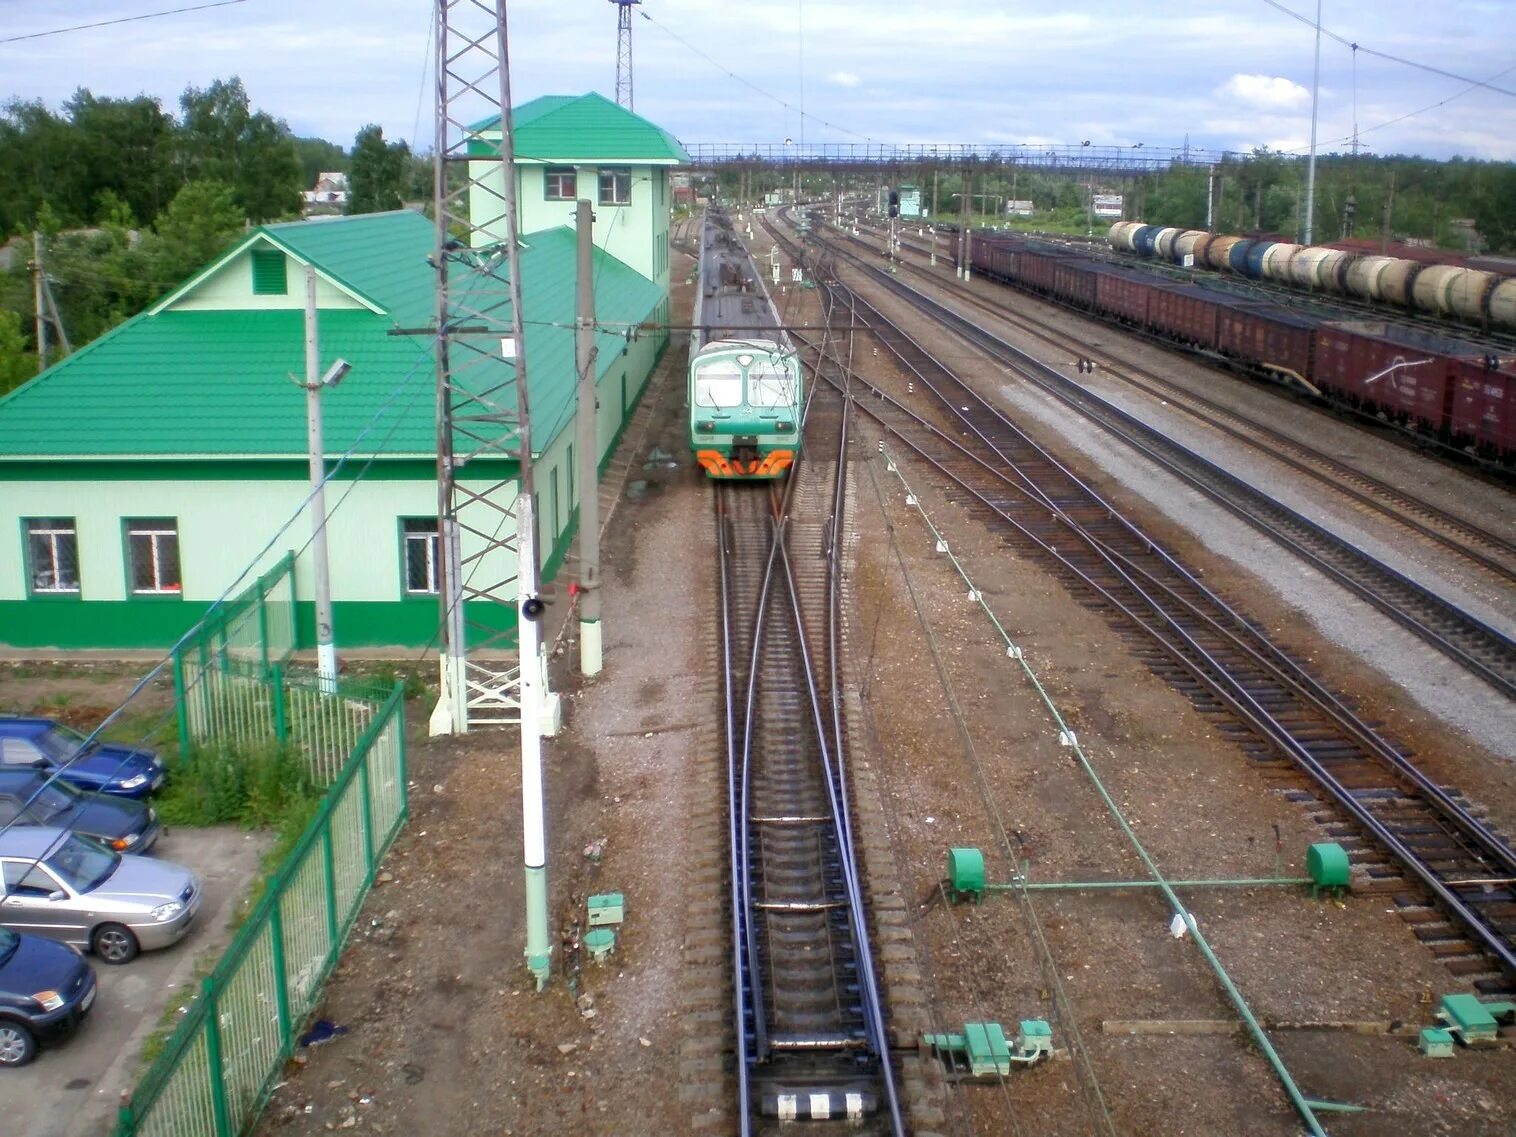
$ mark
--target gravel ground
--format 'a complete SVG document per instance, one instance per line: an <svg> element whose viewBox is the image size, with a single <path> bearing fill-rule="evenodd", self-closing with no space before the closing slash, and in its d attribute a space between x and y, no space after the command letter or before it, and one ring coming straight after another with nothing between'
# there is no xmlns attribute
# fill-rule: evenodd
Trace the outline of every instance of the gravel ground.
<svg viewBox="0 0 1516 1137"><path fill-rule="evenodd" d="M851 466L850 731L870 878L899 1044L973 1020L1050 1019L1059 1053L1052 1062L989 1085L944 1084L929 1064L909 1076L915 1134L1297 1134L1301 1125L1193 940L1169 935L1169 908L1153 890L992 895L983 906L947 906L938 890L949 846L983 847L996 882L1027 861L1033 881L1135 880L1144 869L1093 785L1098 777L1155 863L1171 877L1298 875L1316 824L1284 795L1292 777L1271 763L1252 761L1130 655L1105 621L1068 597L1057 580L1012 553L908 465L917 510L863 431ZM732 1133L722 798L708 489L683 456L680 364L673 358L649 405L649 435L629 435L620 464L637 488L611 519L605 559L606 673L587 685L569 682L573 647L556 661L569 702L566 732L547 745L557 977L542 995L529 991L521 964L519 778L512 734L413 743L414 812L331 987L323 1014L353 1029L334 1043L299 1054L259 1131L459 1134ZM1307 1095L1363 1104L1372 1112L1328 1117L1332 1134L1509 1133L1516 1122L1516 1069L1504 1047L1434 1063L1420 1057L1403 1031L1430 1022L1430 996L1461 988L1378 896L1315 901L1293 888L1186 891L1186 905ZM1368 620L1313 609L1319 584L1235 530L1156 509L1152 528L1360 701L1510 830L1516 814L1512 769L1418 706L1357 655L1350 632ZM1129 460L1087 440L1071 450L1106 493L1185 514L1203 510ZM623 890L629 915L613 962L574 970L574 927L586 892ZM922 508L939 526L1041 682L1030 683L921 525ZM1077 734L1088 767L1059 742L1042 690ZM786 294L786 318L815 318L815 294ZM1007 396L1050 439L1068 424L1042 424L1032 402ZM1209 1033L1141 1033L1183 1020ZM1366 650L1395 654L1378 632L1359 636ZM871 359L868 378L899 383L886 363ZM677 469L649 456L655 445L677 456ZM1387 662L1402 672L1425 664L1415 655ZM1473 721L1495 709L1469 697Z"/></svg>

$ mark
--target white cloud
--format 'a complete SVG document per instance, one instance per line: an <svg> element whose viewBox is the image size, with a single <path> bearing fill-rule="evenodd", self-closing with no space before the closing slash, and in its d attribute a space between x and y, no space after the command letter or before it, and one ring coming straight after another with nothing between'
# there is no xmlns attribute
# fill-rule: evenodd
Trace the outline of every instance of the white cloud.
<svg viewBox="0 0 1516 1137"><path fill-rule="evenodd" d="M1284 77L1240 73L1234 75L1219 89L1220 93L1258 108L1272 110L1288 110L1309 104L1310 93L1306 88Z"/></svg>
<svg viewBox="0 0 1516 1137"><path fill-rule="evenodd" d="M858 86L860 82L859 76L852 72L843 70L830 73L827 77L827 82L838 86L850 88Z"/></svg>

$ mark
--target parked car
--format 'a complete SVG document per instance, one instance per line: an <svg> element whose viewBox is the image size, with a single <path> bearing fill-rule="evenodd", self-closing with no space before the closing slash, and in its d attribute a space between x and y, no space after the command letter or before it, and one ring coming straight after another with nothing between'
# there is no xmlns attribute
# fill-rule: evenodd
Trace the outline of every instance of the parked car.
<svg viewBox="0 0 1516 1137"><path fill-rule="evenodd" d="M92 1006L97 990L94 970L77 949L38 937L0 928L0 1068L23 1066L34 1058L38 1046L61 1041L73 1033Z"/></svg>
<svg viewBox="0 0 1516 1137"><path fill-rule="evenodd" d="M152 858L114 852L89 839L55 827L19 826L0 831L0 875L5 889L0 904L0 927L43 936L92 950L100 960L114 965L128 962L141 951L168 947L184 936L198 910L203 896L201 882L189 868Z"/></svg>
<svg viewBox="0 0 1516 1137"><path fill-rule="evenodd" d="M0 825L39 825L63 828L98 841L117 852L147 853L159 837L161 828L156 812L143 801L98 793L86 793L37 769L0 767Z"/></svg>
<svg viewBox="0 0 1516 1137"><path fill-rule="evenodd" d="M151 751L96 741L85 747L86 737L70 727L47 718L18 716L0 716L0 767L30 767L58 775L81 789L134 798L145 797L162 785L165 768L158 756Z"/></svg>

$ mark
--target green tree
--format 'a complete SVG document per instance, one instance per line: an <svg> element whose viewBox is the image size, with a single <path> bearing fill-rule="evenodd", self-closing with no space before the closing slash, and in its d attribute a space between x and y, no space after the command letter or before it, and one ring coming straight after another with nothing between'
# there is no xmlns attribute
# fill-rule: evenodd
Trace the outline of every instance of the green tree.
<svg viewBox="0 0 1516 1137"><path fill-rule="evenodd" d="M129 99L99 98L82 88L63 106L72 126L75 173L80 182L78 194L89 201L84 219L91 222L99 216L101 195L108 192L127 205L135 217L152 220L166 206L182 183L175 166L175 123L157 100L144 95Z"/></svg>
<svg viewBox="0 0 1516 1137"><path fill-rule="evenodd" d="M0 308L0 395L7 393L36 374L37 362L35 353L26 350L27 344L21 330L21 315L17 312Z"/></svg>
<svg viewBox="0 0 1516 1137"><path fill-rule="evenodd" d="M245 215L256 223L297 214L299 210L302 173L293 138L286 124L263 112L254 112L240 77L214 81L204 90L188 86L180 99L182 111L181 142L185 172L190 181L216 181L230 187L234 199Z"/></svg>
<svg viewBox="0 0 1516 1137"><path fill-rule="evenodd" d="M151 276L159 285L174 286L213 260L245 227L246 219L231 187L221 182L203 180L192 182L183 187L157 222L152 240L144 243L145 260L151 267Z"/></svg>
<svg viewBox="0 0 1516 1137"><path fill-rule="evenodd" d="M402 205L404 192L411 165L410 149L404 142L386 143L381 126L370 124L361 129L356 136L352 153L350 177L351 189L348 213L357 214L399 209Z"/></svg>

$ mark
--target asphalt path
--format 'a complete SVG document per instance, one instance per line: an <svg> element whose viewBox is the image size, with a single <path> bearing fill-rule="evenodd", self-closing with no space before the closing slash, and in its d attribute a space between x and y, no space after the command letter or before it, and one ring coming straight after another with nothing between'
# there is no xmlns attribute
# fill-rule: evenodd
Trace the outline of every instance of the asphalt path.
<svg viewBox="0 0 1516 1137"><path fill-rule="evenodd" d="M159 840L153 856L191 867L203 880L206 894L192 928L180 942L167 949L143 953L126 965L109 966L89 955L98 979L98 997L77 1034L66 1042L41 1051L34 1062L18 1070L0 1072L0 1131L9 1137L106 1137L113 1130L118 1104L144 1070L138 1055L168 1006L181 1003L186 988L197 984L196 961L205 960L202 971L214 963L233 937L230 921L253 881L269 838L235 828L219 828L170 831Z"/></svg>

